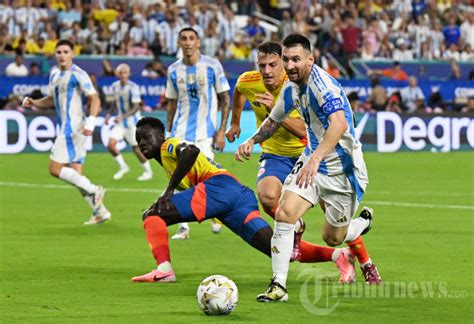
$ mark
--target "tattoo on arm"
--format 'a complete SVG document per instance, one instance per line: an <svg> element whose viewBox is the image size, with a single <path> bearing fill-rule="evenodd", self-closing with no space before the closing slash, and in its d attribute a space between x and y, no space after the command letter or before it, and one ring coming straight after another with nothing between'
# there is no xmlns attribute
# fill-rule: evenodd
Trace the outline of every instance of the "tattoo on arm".
<svg viewBox="0 0 474 324"><path fill-rule="evenodd" d="M257 131L251 138L254 140L254 143L260 143L266 140L271 137L281 124L280 122L277 122L268 117L269 118L266 118Z"/></svg>
<svg viewBox="0 0 474 324"><path fill-rule="evenodd" d="M220 123L219 131L225 131L229 115L230 109L230 97L228 91L218 94L218 107L222 112L221 125Z"/></svg>

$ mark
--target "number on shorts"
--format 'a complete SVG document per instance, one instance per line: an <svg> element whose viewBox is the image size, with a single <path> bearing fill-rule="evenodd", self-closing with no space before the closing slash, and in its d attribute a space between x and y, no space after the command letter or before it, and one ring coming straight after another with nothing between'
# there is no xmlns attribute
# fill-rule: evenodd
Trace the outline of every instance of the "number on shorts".
<svg viewBox="0 0 474 324"><path fill-rule="evenodd" d="M303 162L302 161L298 161L295 165L295 166L292 170L291 174L295 174L299 173L300 170L303 165Z"/></svg>

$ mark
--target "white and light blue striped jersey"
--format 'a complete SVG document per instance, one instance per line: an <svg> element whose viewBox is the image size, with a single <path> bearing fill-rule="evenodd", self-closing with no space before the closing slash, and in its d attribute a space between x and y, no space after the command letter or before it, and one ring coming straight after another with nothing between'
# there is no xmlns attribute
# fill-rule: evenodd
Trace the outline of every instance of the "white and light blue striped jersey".
<svg viewBox="0 0 474 324"><path fill-rule="evenodd" d="M141 104L141 99L139 86L135 83L129 80L127 84L122 85L120 81L115 81L112 85L113 96L114 95L119 116L123 116L125 114L129 111L133 109L134 104ZM138 121L141 117L140 111L137 111L136 113L125 119L121 122L125 128L134 127Z"/></svg>
<svg viewBox="0 0 474 324"><path fill-rule="evenodd" d="M329 175L346 174L360 201L368 181L367 170L363 156L361 143L356 139L354 124L353 113L348 100L339 82L318 66L314 64L309 79L306 85L300 87L295 83L288 81L282 90L282 94L270 114L270 118L280 123L295 107L304 119L307 127L308 139L308 144L303 154L309 156L314 152L324 137L330 124L329 116L338 111L344 111L346 123L348 127L336 146L324 159L320 164L318 172Z"/></svg>
<svg viewBox="0 0 474 324"><path fill-rule="evenodd" d="M68 71L62 71L56 66L52 68L49 79L49 94L54 100L58 121L60 128L60 134L66 135L66 140L71 134L81 130L86 116L85 114L86 98L96 93L95 89L88 74L74 63Z"/></svg>
<svg viewBox="0 0 474 324"><path fill-rule="evenodd" d="M229 91L230 87L220 62L205 55L201 55L200 59L194 66L186 66L181 59L172 64L168 69L166 92L166 98L177 100L177 109L173 120L171 136L193 142L204 139L213 137L217 130L218 107L217 94Z"/></svg>

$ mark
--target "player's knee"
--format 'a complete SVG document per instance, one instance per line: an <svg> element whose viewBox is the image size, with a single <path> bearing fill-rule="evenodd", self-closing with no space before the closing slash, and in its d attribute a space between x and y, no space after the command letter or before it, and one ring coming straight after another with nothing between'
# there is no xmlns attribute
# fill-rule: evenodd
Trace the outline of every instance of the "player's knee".
<svg viewBox="0 0 474 324"><path fill-rule="evenodd" d="M260 203L261 203L264 208L269 210L273 209L278 205L279 193L278 191L263 191L258 193Z"/></svg>
<svg viewBox="0 0 474 324"><path fill-rule="evenodd" d="M327 245L333 247L341 245L343 242L344 238L339 237L331 233L323 233L323 239Z"/></svg>
<svg viewBox="0 0 474 324"><path fill-rule="evenodd" d="M54 164L50 164L48 170L51 176L53 176L59 178L60 173L62 166L58 167L58 166Z"/></svg>
<svg viewBox="0 0 474 324"><path fill-rule="evenodd" d="M292 211L287 208L288 207L282 206L280 205L276 211L275 216L275 220L279 222L286 223L294 223L292 220Z"/></svg>

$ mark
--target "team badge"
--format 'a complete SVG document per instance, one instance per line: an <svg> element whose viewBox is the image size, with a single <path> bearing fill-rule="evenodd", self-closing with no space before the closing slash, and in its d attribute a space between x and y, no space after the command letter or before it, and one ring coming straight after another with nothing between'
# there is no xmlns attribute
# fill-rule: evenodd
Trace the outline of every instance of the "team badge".
<svg viewBox="0 0 474 324"><path fill-rule="evenodd" d="M258 171L258 175L257 175L258 177L262 176L265 172L266 171L265 168L261 167L260 167Z"/></svg>
<svg viewBox="0 0 474 324"><path fill-rule="evenodd" d="M196 79L195 75L193 74L189 74L187 77L187 81L190 85L191 84L195 83Z"/></svg>
<svg viewBox="0 0 474 324"><path fill-rule="evenodd" d="M197 76L198 83L203 84L205 83L206 77L202 75L198 75L198 78Z"/></svg>
<svg viewBox="0 0 474 324"><path fill-rule="evenodd" d="M184 84L185 82L183 78L180 78L178 82L180 84Z"/></svg>
<svg viewBox="0 0 474 324"><path fill-rule="evenodd" d="M173 144L169 144L167 150L170 154L171 153L173 152Z"/></svg>

